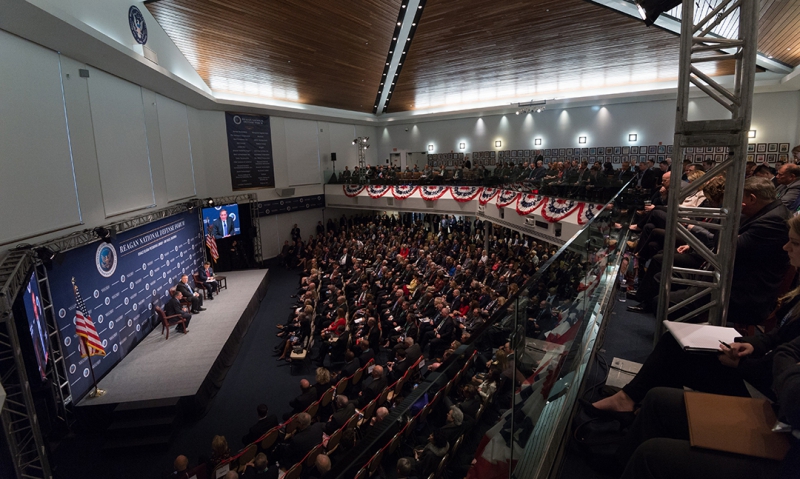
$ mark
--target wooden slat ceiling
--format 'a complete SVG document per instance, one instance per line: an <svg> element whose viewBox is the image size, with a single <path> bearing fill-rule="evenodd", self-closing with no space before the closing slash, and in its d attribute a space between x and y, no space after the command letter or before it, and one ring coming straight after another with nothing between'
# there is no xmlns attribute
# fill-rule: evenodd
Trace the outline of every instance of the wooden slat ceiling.
<svg viewBox="0 0 800 479"><path fill-rule="evenodd" d="M493 0L428 0L401 75L395 85L388 111L393 112L494 99L532 97L551 92L558 98L557 92L673 80L678 76L679 54L679 38L672 33L656 28L646 28L641 21L584 0L542 0L534 2L519 0L500 2ZM698 65L708 74L725 75L733 73L733 62L718 63L709 62Z"/></svg>
<svg viewBox="0 0 800 479"><path fill-rule="evenodd" d="M793 67L800 65L800 1L794 0L761 0L758 25L759 31L759 52L771 56L775 59Z"/></svg>
<svg viewBox="0 0 800 479"><path fill-rule="evenodd" d="M401 4L401 0L352 0L345 2L322 0L284 0L280 1L226 0L201 1L193 0L161 0L146 5L150 12L212 90L260 96L348 110L372 112L384 65Z"/></svg>

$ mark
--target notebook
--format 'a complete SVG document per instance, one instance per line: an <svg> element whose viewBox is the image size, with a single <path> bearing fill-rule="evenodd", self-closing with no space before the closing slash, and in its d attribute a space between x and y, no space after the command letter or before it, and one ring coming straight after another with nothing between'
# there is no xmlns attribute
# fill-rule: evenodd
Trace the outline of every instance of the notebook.
<svg viewBox="0 0 800 479"><path fill-rule="evenodd" d="M734 339L741 336L734 328L721 327L701 324L696 324L679 322L663 321L665 326L684 350L698 352L720 352L720 341L730 344L734 342Z"/></svg>
<svg viewBox="0 0 800 479"><path fill-rule="evenodd" d="M771 428L776 422L776 416L769 402L764 399L745 398L686 391L684 394L690 437L691 446L775 460L782 460L790 448L789 434L772 432Z"/></svg>

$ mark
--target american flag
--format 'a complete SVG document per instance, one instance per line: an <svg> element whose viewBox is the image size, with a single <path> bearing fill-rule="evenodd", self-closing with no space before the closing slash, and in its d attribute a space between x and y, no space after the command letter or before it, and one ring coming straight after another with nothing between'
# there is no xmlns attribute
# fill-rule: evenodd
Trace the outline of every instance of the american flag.
<svg viewBox="0 0 800 479"><path fill-rule="evenodd" d="M209 249L214 262L218 261L219 255L215 238L209 233L206 237L206 245Z"/></svg>
<svg viewBox="0 0 800 479"><path fill-rule="evenodd" d="M79 337L83 339L79 343L81 357L92 356L105 356L106 354L100 339L82 297L79 292L77 285L72 281L77 303L75 319L76 327L76 331Z"/></svg>

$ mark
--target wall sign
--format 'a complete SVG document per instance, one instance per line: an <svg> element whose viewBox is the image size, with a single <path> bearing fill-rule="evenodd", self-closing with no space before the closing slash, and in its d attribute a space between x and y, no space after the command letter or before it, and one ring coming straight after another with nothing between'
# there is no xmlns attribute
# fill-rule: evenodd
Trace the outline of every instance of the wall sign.
<svg viewBox="0 0 800 479"><path fill-rule="evenodd" d="M269 116L259 115L249 115L226 112L226 123L232 186L233 190L274 187L275 183L271 139L271 133Z"/></svg>
<svg viewBox="0 0 800 479"><path fill-rule="evenodd" d="M130 6L128 13L129 26L132 34L137 43L144 45L147 42L148 36L146 24L143 16L140 10L135 6Z"/></svg>
<svg viewBox="0 0 800 479"><path fill-rule="evenodd" d="M325 208L325 195L316 195L282 199L278 200L262 201L258 203L258 216L267 216L292 212L294 211L321 208Z"/></svg>

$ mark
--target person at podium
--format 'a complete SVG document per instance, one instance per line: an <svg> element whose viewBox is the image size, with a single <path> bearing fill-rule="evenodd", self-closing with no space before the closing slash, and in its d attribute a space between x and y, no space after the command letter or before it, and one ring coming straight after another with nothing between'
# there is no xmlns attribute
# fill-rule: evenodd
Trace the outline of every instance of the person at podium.
<svg viewBox="0 0 800 479"><path fill-rule="evenodd" d="M213 294L217 292L219 288L217 280L215 279L213 270L211 266L210 262L205 262L203 266L198 270L198 274L199 278L206 290L208 294L210 300L214 300Z"/></svg>
<svg viewBox="0 0 800 479"><path fill-rule="evenodd" d="M234 233L234 223L233 219L228 217L228 212L224 209L220 209L219 218L214 220L211 225L210 231L214 238L218 239L230 236Z"/></svg>

